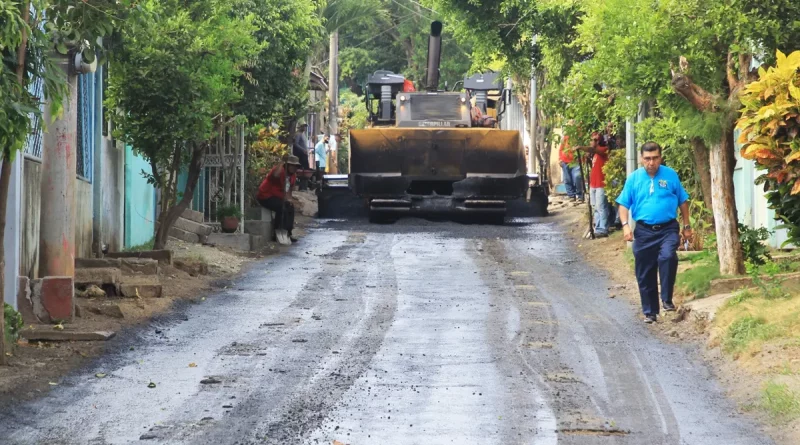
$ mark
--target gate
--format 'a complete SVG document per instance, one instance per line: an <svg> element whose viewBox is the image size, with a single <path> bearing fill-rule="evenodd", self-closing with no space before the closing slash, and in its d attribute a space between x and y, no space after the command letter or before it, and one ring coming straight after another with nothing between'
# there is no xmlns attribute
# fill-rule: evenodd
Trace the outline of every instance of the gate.
<svg viewBox="0 0 800 445"><path fill-rule="evenodd" d="M244 156L244 126L240 124L233 124L223 128L217 135L214 143L209 145L206 152L200 177L193 197L192 208L197 211L203 213L205 224L210 225L216 232L220 231L220 223L217 213L221 207L235 205L239 208L243 216L236 233L242 233L244 229L245 201L244 188L245 179Z"/></svg>

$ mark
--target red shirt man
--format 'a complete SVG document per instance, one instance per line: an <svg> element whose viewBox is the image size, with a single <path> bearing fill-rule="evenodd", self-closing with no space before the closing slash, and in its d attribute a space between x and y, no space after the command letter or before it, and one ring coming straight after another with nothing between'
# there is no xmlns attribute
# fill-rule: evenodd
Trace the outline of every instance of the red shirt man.
<svg viewBox="0 0 800 445"><path fill-rule="evenodd" d="M286 182L287 168L283 168L285 164L281 162L273 167L265 179L264 179L259 187L257 195L257 200L261 201L273 197L283 200L285 195L284 187ZM294 186L296 179L296 168L294 168L289 179L291 186ZM291 168L291 166L286 167Z"/></svg>
<svg viewBox="0 0 800 445"><path fill-rule="evenodd" d="M591 173L590 174L590 188L603 188L605 185L605 176L603 172L603 167L609 159L609 147L606 145L600 145L601 138L600 134L595 132L591 135L592 139L590 147L594 149L594 153Z"/></svg>
<svg viewBox="0 0 800 445"><path fill-rule="evenodd" d="M565 135L559 148L559 160L567 164L571 164L575 158L574 153L569 146L569 136Z"/></svg>
<svg viewBox="0 0 800 445"><path fill-rule="evenodd" d="M291 197L291 190L296 181L296 173L300 166L298 157L289 155L285 162L281 162L272 168L260 186L256 197L261 206L275 212L275 237L281 244L288 245L297 240L292 234L295 210L291 200L287 199ZM287 175L289 185L287 188Z"/></svg>

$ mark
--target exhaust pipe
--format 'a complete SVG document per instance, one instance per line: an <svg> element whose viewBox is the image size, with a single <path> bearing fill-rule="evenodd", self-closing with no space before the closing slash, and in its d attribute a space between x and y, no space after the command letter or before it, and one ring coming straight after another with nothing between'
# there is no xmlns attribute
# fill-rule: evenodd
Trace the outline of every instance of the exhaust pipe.
<svg viewBox="0 0 800 445"><path fill-rule="evenodd" d="M443 26L441 21L434 21L431 25L431 30L429 38L427 65L427 84L426 86L428 91L437 91L438 89L440 74L439 69L440 65L441 45L441 34Z"/></svg>

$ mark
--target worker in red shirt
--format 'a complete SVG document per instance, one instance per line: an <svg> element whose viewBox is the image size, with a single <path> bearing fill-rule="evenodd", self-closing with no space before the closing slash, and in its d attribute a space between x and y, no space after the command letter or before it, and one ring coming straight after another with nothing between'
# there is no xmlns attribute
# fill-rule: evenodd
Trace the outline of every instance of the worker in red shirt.
<svg viewBox="0 0 800 445"><path fill-rule="evenodd" d="M559 158L562 169L562 175L568 197L577 202L584 202L584 185L581 171L573 150L569 145L569 136L564 135L559 148Z"/></svg>
<svg viewBox="0 0 800 445"><path fill-rule="evenodd" d="M605 191L605 176L603 172L603 168L609 157L609 145L600 145L603 143L600 133L596 131L591 134L591 139L590 146L586 147L578 147L578 149L586 152L593 157L592 162L592 169L590 175L590 203L594 210L595 231L595 236L600 238L608 236L608 203Z"/></svg>
<svg viewBox="0 0 800 445"><path fill-rule="evenodd" d="M288 245L298 240L292 236L292 232L294 223L295 209L290 199L292 188L297 180L296 173L301 165L297 156L289 155L285 160L275 165L258 188L257 199L261 206L275 212L275 235L278 242L284 245Z"/></svg>

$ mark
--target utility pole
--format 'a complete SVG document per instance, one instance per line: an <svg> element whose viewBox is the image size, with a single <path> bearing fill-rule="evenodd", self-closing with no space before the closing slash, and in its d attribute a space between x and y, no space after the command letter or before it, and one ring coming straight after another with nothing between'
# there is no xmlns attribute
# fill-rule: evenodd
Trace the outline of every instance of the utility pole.
<svg viewBox="0 0 800 445"><path fill-rule="evenodd" d="M530 136L529 159L529 171L536 173L540 173L538 167L538 133L537 110L537 98L538 94L537 89L536 62L532 56L531 65L530 94L529 103L530 101L530 123L529 130ZM532 39L532 50L535 48L538 36L534 35Z"/></svg>
<svg viewBox="0 0 800 445"><path fill-rule="evenodd" d="M338 85L338 54L339 50L338 46L339 34L338 29L331 33L330 39L329 76L328 107L329 115L329 134L330 140L334 141L336 133L338 135L338 100L339 96ZM328 165L329 174L338 174L338 151L340 148L337 140L336 151L330 153L330 161Z"/></svg>
<svg viewBox="0 0 800 445"><path fill-rule="evenodd" d="M74 277L75 229L75 200L74 187L76 175L77 137L77 77L71 65L72 57L57 55L57 66L65 74L68 84L68 93L63 102L63 111L60 117L54 119L50 102L45 106L44 121L49 123L43 139L41 195L40 252L40 277L54 276L65 277Z"/></svg>

